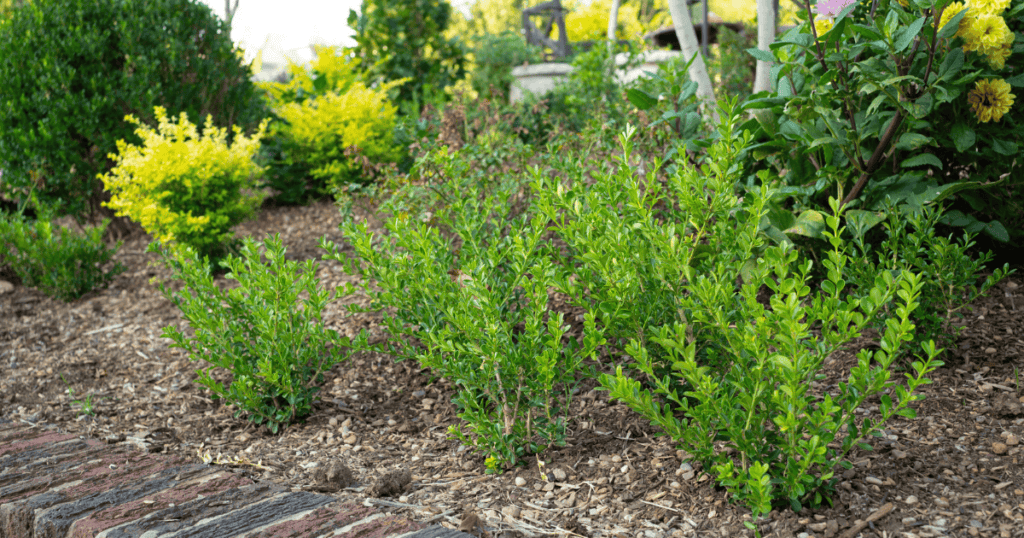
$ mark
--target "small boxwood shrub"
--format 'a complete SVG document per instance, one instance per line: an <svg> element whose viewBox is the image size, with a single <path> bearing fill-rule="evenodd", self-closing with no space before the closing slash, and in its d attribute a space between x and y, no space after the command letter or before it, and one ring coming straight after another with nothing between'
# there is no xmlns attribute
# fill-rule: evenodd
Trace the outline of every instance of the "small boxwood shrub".
<svg viewBox="0 0 1024 538"><path fill-rule="evenodd" d="M223 256L233 245L232 227L251 216L262 201L263 193L256 190L257 176L263 171L252 160L268 122L264 121L252 138L246 138L236 126L234 143L229 147L226 142L227 130L216 128L208 115L202 137L183 111L176 124L167 121L166 110L157 106L154 112L159 124L156 132L130 115L126 120L139 126L135 133L145 141L142 148L119 140L117 144L119 153L110 156L117 164L111 172L100 177L113 196L107 206L116 210L118 216L127 216L138 223L159 242L184 244L215 260Z"/></svg>
<svg viewBox="0 0 1024 538"><path fill-rule="evenodd" d="M99 227L88 227L83 235L60 225L56 234L48 212L43 213L32 223L22 212L8 213L0 210L0 266L8 265L25 286L36 288L49 296L69 302L79 298L95 288L104 287L126 268L119 262L107 267L121 243L110 249L101 238L109 221L104 221Z"/></svg>
<svg viewBox="0 0 1024 538"><path fill-rule="evenodd" d="M59 213L80 216L88 212L105 212L101 203L107 198L96 175L107 172L113 164L105 157L116 149L117 139L132 139L132 128L122 121L126 114L152 124L154 105L200 117L212 116L217 126L238 125L248 132L266 116L266 106L250 79L251 71L241 63L225 25L209 8L196 0L34 0L11 12L10 18L0 25L0 130L4 134L0 150L0 169L4 169L0 194L22 202L34 187L42 202L62 204Z"/></svg>

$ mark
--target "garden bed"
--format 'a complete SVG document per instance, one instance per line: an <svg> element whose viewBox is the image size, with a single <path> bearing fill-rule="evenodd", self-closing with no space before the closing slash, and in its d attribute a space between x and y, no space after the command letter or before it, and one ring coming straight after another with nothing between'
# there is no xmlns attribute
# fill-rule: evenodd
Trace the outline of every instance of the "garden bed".
<svg viewBox="0 0 1024 538"><path fill-rule="evenodd" d="M644 537L753 535L742 526L750 511L730 504L726 493L697 465L683 464L685 456L640 417L586 383L573 403L566 447L554 447L541 454L546 481L536 461L501 475L485 475L483 457L448 438L447 427L458 424L451 387L410 362L395 363L382 354L361 354L327 372L322 400L311 417L275 436L233 415L234 409L210 400L185 355L160 336L165 325L186 326L178 311L150 281L170 276L145 249L150 239L142 235L129 238L115 257L129 268L108 287L67 305L16 283L10 292L0 285L0 415L14 420L56 423L67 431L117 442L127 440L150 450L210 459L243 469L246 476L312 490L316 468L340 461L353 470L358 485L331 493L341 499L364 500L363 487L390 470L409 469L414 481L385 502L415 519L458 527L472 511L493 536L502 530L527 536L549 534ZM765 536L1024 536L1024 473L1021 466L1024 417L1015 371L1024 365L1024 295L1020 274L1014 274L972 305L962 337L926 388L915 421L898 417L885 430L889 437L870 439L875 450L851 452L852 469L842 474L833 507L812 511L774 511L760 528ZM318 239L323 235L342 245L338 211L328 202L304 207L263 209L257 220L237 227L238 235L280 233L291 259L319 258ZM343 305L335 302L325 313L327 325L350 337L365 327L380 341L379 317L363 313L346 319ZM856 348L829 357L823 369L825 387L846 379ZM321 262L318 278L329 287L353 280L336 261ZM85 414L73 400L91 403L95 416ZM859 346L874 346L871 338L861 338ZM346 299L366 302L364 295Z"/></svg>

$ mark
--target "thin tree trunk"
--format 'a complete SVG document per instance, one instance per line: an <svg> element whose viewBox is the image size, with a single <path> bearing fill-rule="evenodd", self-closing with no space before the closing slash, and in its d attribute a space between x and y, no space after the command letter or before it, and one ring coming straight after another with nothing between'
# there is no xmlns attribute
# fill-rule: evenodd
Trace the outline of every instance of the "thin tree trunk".
<svg viewBox="0 0 1024 538"><path fill-rule="evenodd" d="M758 50L769 51L769 46L774 42L776 35L776 14L773 0L757 0L758 38ZM771 66L768 62L758 60L756 64L755 79L753 89L753 93L771 90L770 70Z"/></svg>
<svg viewBox="0 0 1024 538"><path fill-rule="evenodd" d="M700 49L694 29L689 7L684 0L668 0L667 2L675 31L679 40L684 58L688 61L697 56L691 64L688 72L690 79L698 83L697 95L704 105L704 117L710 117L716 125L719 121L714 90L711 82L704 59L700 53Z"/></svg>
<svg viewBox="0 0 1024 538"><path fill-rule="evenodd" d="M231 5L231 0L225 0L225 20L229 28L232 23L233 18L237 11L240 0L234 0L234 6Z"/></svg>

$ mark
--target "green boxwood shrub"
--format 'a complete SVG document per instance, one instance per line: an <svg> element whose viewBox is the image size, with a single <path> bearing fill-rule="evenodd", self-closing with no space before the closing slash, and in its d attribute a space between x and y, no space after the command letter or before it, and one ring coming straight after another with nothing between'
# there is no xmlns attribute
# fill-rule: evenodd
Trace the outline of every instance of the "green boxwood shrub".
<svg viewBox="0 0 1024 538"><path fill-rule="evenodd" d="M250 78L250 69L242 64L224 23L206 6L195 0L35 0L11 12L10 18L0 22L0 108L0 169L4 170L0 194L23 201L34 186L42 202L60 204L59 215L105 214L100 204L107 198L97 177L113 166L107 155L115 151L117 139L135 140L132 126L123 120L127 114L152 124L154 106L163 106L173 114L184 112L200 119L212 114L216 126L238 125L249 132L266 114L266 108Z"/></svg>

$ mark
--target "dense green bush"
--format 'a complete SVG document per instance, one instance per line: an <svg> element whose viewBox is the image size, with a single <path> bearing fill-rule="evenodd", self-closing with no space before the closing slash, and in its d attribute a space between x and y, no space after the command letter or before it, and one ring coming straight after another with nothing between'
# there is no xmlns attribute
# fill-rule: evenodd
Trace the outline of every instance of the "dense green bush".
<svg viewBox="0 0 1024 538"><path fill-rule="evenodd" d="M452 8L448 1L430 0L363 0L360 13L351 10L348 20L349 27L355 30L356 45L351 49L356 58L360 59L369 79L381 78L387 81L403 80L397 99L398 103L413 102L422 103L440 95L448 87L463 79L465 72L464 46L459 38L447 38L444 33L451 21Z"/></svg>
<svg viewBox="0 0 1024 538"><path fill-rule="evenodd" d="M105 197L98 177L113 166L106 156L115 151L118 139L133 139L132 127L123 121L130 114L150 124L154 105L202 118L211 113L217 126L238 125L250 131L267 113L251 78L250 69L242 64L222 21L206 6L195 0L36 0L17 10L0 28L0 125L4 143L0 145L0 167L4 172L0 190L7 197L23 200L34 187L42 202L60 204L60 213L79 216L100 210Z"/></svg>
<svg viewBox="0 0 1024 538"><path fill-rule="evenodd" d="M227 130L215 127L208 115L202 136L183 112L175 123L170 123L163 108L156 107L155 114L159 124L155 131L130 115L125 120L140 125L135 134L144 140L141 147L118 140L118 153L110 155L117 165L101 179L113 196L107 206L116 210L118 216L127 216L138 223L160 243L173 243L190 246L202 256L218 260L235 246L233 226L253 216L263 199L263 193L256 190L258 176L262 171L252 160L267 125L265 120L251 138L246 138L236 126L233 144L227 145Z"/></svg>
<svg viewBox="0 0 1024 538"><path fill-rule="evenodd" d="M228 256L223 265L231 271L225 277L237 281L240 286L224 291L215 285L210 264L202 262L194 250L186 249L172 251L153 244L150 250L159 250L164 262L185 285L182 291L174 292L161 283L161 290L180 310L195 333L190 336L172 326L164 329L163 336L174 341L172 345L188 352L190 360L206 362L199 370L199 383L211 390L213 398L238 407L235 417L246 414L251 422L265 425L273 434L311 413L323 380L323 373L348 358L350 347L367 348L367 333L361 332L354 342L325 326L322 316L323 308L337 297L316 283L317 263L311 260L303 264L287 260L280 237L274 236L262 244L246 237L240 257ZM210 374L216 368L228 369L233 376L228 384L223 385ZM353 289L351 283L341 291Z"/></svg>
<svg viewBox="0 0 1024 538"><path fill-rule="evenodd" d="M104 221L100 226L87 228L84 234L79 234L63 226L59 227L59 239L54 233L51 214L43 210L36 222L29 222L21 212L9 214L0 210L0 265L8 265L21 280L23 285L38 289L47 295L69 302L96 288L104 287L126 268L119 262L104 270L121 244L110 249L101 238L109 221Z"/></svg>

